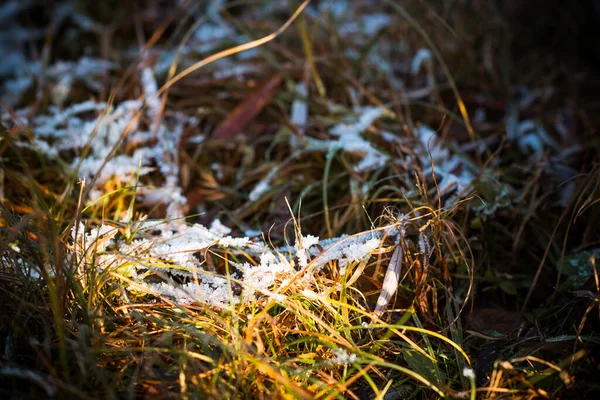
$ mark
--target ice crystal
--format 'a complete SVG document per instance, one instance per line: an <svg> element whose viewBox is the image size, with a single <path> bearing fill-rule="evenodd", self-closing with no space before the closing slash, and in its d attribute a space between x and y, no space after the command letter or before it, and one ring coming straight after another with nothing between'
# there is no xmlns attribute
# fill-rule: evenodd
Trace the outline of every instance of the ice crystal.
<svg viewBox="0 0 600 400"><path fill-rule="evenodd" d="M438 185L441 196L447 196L444 202L445 206L451 204L458 198L467 194L472 188L476 175L471 164L457 154L453 154L447 146L440 140L435 131L425 125L421 125L415 132L419 141L421 146L416 152L424 169L423 174L428 177L435 172Z"/></svg>
<svg viewBox="0 0 600 400"><path fill-rule="evenodd" d="M255 201L261 198L270 188L270 180L273 178L271 177L275 174L268 174L267 176L260 181L259 182L249 194L249 198L251 201Z"/></svg>
<svg viewBox="0 0 600 400"><path fill-rule="evenodd" d="M428 49L422 48L417 52L412 61L411 66L411 72L414 76L418 73L422 65L428 62L431 62L432 58L432 52Z"/></svg>
<svg viewBox="0 0 600 400"><path fill-rule="evenodd" d="M148 131L140 130L135 118L143 104L137 100L129 100L112 107L104 103L97 103L90 101L72 105L63 110L56 107L49 107L49 114L37 116L28 121L35 135L34 143L20 142L20 146L36 148L51 157L56 157L64 151L75 151L77 155L71 162L71 167L78 170L78 176L94 183L90 190L90 201L95 200L103 194L103 187L111 178L116 178L125 184L135 185L136 180L156 169L155 164L166 181L161 188L155 189L143 186L139 188L139 198L143 203L168 205L166 218L178 218L183 216L183 208L186 202L178 182L177 148L185 125L188 119L177 113L168 127L164 122ZM146 110L147 116L154 122L159 110L159 103L156 97L157 85L151 70L145 67L142 71L142 82L148 104ZM107 162L107 159L113 150L122 147L123 143L135 144L136 149L130 154L119 153ZM87 67L86 59L81 59L77 64L77 73L86 75L88 70L97 67L93 62ZM96 118L90 119L85 116L91 112L100 113ZM160 137L153 145L142 145L150 142L153 137ZM67 70L72 66L63 66Z"/></svg>
<svg viewBox="0 0 600 400"><path fill-rule="evenodd" d="M471 380L475 380L476 379L475 372L472 368L466 367L463 370L463 376Z"/></svg>
<svg viewBox="0 0 600 400"><path fill-rule="evenodd" d="M357 355L353 353L347 353L349 352L345 349L341 348L338 348L333 350L334 357L335 358L331 359L331 363L339 365L344 365L353 363L357 361L358 359Z"/></svg>
<svg viewBox="0 0 600 400"><path fill-rule="evenodd" d="M331 134L338 138L335 140L319 140L307 138L309 143L306 150L330 151L335 148L343 149L345 151L362 155L362 159L355 167L356 172L363 172L375 169L384 165L388 161L389 157L378 150L367 140L360 135L371 126L373 122L383 115L385 109L381 107L365 107L358 110L360 113L356 122L352 123L342 123L337 125L330 130Z"/></svg>

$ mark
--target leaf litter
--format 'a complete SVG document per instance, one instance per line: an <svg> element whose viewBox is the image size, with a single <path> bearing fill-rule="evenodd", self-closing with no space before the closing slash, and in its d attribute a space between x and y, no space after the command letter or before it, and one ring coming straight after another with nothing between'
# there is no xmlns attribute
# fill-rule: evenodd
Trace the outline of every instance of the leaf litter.
<svg viewBox="0 0 600 400"><path fill-rule="evenodd" d="M515 88L521 99L506 105L503 116L494 116L498 108L478 99L474 124L481 136L474 142L465 139L464 128L447 108L445 78L429 44L419 40L395 43L390 39L408 29L406 24L393 25L394 14L369 8L369 2L328 1L311 4L304 13L314 29L329 33L328 40L316 40L316 66L331 98L318 98L324 93L310 73L297 42L286 37L288 49L275 42L264 49L248 51L214 63L201 73L173 85L167 98L159 85L174 61L175 53L159 44L151 51L160 53L155 61L134 61L132 46L123 50L125 59L136 63L139 79L102 102L106 84L123 68L117 62L88 56L49 63L25 59L15 44L0 39L10 67L0 70L3 99L2 127L12 134L10 145L23 154L39 153L60 174L76 176L85 189L79 214L64 239L66 261L76 265L75 277L88 286L92 272L121 281L121 304L148 297L183 308L201 305L222 313L277 303L284 310L295 310L294 295L330 307L353 292L359 298L353 307L375 311L369 320L376 325L385 320L415 315L414 323L446 334L460 317L445 307L449 326L439 321L441 302L466 302L480 310L502 309L484 306L486 301L498 302L505 296L544 290L550 283L521 275L517 269L495 270L484 249L504 246L505 235L565 229L553 213L595 210L598 174L581 169L586 149L569 124L566 105L553 121L544 114L524 115L531 107L552 107L557 93L547 84L537 89ZM483 363L486 368L440 369L427 357L436 357L425 333L421 341L430 347L426 353L410 340L401 359L414 369L416 382L440 394L445 380L454 379L452 396L465 397L470 391L467 379L510 387L511 393L549 395L543 388L524 387L502 373L520 362L523 351L515 350L510 364ZM206 18L192 29L190 39L179 47L178 67L189 67L201 56L248 41L248 32L226 12L225 2L214 1L206 10ZM575 236L585 244L578 248L566 240L561 254L552 249L561 295L591 293L596 282L594 232L573 219ZM40 268L21 239L2 258L3 264L14 264L21 273L40 281L60 278L60 265L50 262ZM577 314L574 297L569 318L581 318L575 336L549 324L539 350L548 353L546 344L591 337L585 315ZM266 229L275 221L279 230L291 214L280 204L285 197L310 210L301 229L297 226L292 237ZM450 336L460 345L470 347L500 326L484 312L478 312L472 336ZM512 262L517 257L530 263L539 261L530 248L540 249L541 243L520 242L515 246L511 241L513 255L498 249L492 263ZM373 356L336 347L322 359L345 368ZM97 24L79 11L66 7L59 22L84 31L97 31ZM210 176L212 190L221 191L221 203L204 198L190 203L185 195ZM290 9L277 3L252 8L240 21L249 24ZM0 8L0 21L7 21L32 6L10 2ZM474 281L467 253L479 255L477 292L482 304L469 298ZM24 39L20 22L12 21L9 27L23 44L46 33L33 31ZM49 96L39 108L26 106L32 92L43 91ZM26 371L10 370L52 392L54 387ZM548 222L536 215L542 198L551 199ZM526 318L548 321L555 303ZM502 331L517 340L536 340L533 332ZM463 237L457 232L485 230L481 240ZM399 311L388 309L412 296L412 305ZM437 99L431 110L420 103L421 98ZM378 218L377 223L361 215L359 206ZM183 83L205 91L191 95ZM7 186L9 201L14 203L13 187ZM193 208L207 212L193 217ZM523 367L518 371L538 380ZM507 142L497 140L498 129ZM489 382L484 375L493 369Z"/></svg>

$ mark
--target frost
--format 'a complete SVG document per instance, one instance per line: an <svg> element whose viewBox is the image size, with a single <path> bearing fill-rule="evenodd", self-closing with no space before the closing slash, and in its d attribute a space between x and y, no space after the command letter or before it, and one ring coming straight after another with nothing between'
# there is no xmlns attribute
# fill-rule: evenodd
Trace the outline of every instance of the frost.
<svg viewBox="0 0 600 400"><path fill-rule="evenodd" d="M231 38L236 33L230 26L224 25L221 23L216 23L211 21L203 24L194 31L193 36L195 49L200 52L209 52L214 50L223 40Z"/></svg>
<svg viewBox="0 0 600 400"><path fill-rule="evenodd" d="M355 136L359 134L363 131L367 129L371 124L383 114L385 108L377 107L366 107L360 111L363 112L359 115L357 123L351 124L341 124L335 127L331 131L331 133L339 137Z"/></svg>
<svg viewBox="0 0 600 400"><path fill-rule="evenodd" d="M421 254L426 255L430 253L431 249L431 247L427 237L424 232L420 232L419 235L419 250Z"/></svg>
<svg viewBox="0 0 600 400"><path fill-rule="evenodd" d="M576 340L580 338L579 336L569 335L559 335L559 336L547 338L545 340L546 343L552 343Z"/></svg>
<svg viewBox="0 0 600 400"><path fill-rule="evenodd" d="M177 223L143 219L129 222L138 232L135 240L125 243L122 239L114 240L117 229L108 225L88 228L82 223L72 229L73 253L85 263L94 263L98 271L109 269L134 281L128 289L167 297L180 304L203 303L215 308L226 309L235 303L253 301L259 296L266 296L280 303L285 302L285 294L278 291L296 277L296 285L301 285L297 290L312 290L310 275L330 261L337 261L341 268L366 260L381 244L381 237L375 232L364 232L360 234L319 241L319 237L308 235L299 237L294 248L278 250L269 248L263 243L252 242L248 237L229 237L230 230L217 219L207 228L201 224L188 225ZM248 255L256 255L257 264L249 262L241 263L229 261L233 267L231 277L217 275L206 270L202 258L205 250L210 247L236 247ZM309 266L308 256L314 257L310 263L313 268L304 271L305 276L297 277L299 271L293 258L295 257L300 267ZM144 277L151 273L161 277L161 282L146 282ZM232 277L243 291L236 295L232 290ZM176 283L171 280L179 276L183 283ZM106 251L110 243L114 244L114 250ZM392 227L386 231L392 232L396 229ZM287 252L292 258L283 257ZM341 291L341 286L333 289Z"/></svg>
<svg viewBox="0 0 600 400"><path fill-rule="evenodd" d="M104 251L109 244L110 240L116 235L117 231L115 227L104 225L94 228L93 228L86 233L85 224L79 222L78 224L72 227L71 236L75 243L78 250L87 253Z"/></svg>
<svg viewBox="0 0 600 400"><path fill-rule="evenodd" d="M218 244L224 247L243 247L247 245L250 241L248 237L235 238L229 237L226 237L219 239Z"/></svg>
<svg viewBox="0 0 600 400"><path fill-rule="evenodd" d="M319 243L319 237L317 237L312 235L308 235L304 237L303 238L303 246L305 249L309 249L310 247Z"/></svg>
<svg viewBox="0 0 600 400"><path fill-rule="evenodd" d="M244 293L244 301L248 301L255 298L257 290L259 292L269 291L277 283L281 283L286 278L290 278L295 271L292 264L283 258L279 258L270 252L265 252L260 257L260 264L255 266L247 263L237 265L242 272L244 285L247 287Z"/></svg>
<svg viewBox="0 0 600 400"><path fill-rule="evenodd" d="M224 225L223 225L219 219L215 219L211 224L210 230L215 233L217 234L224 235L222 236L227 235L231 233L231 229Z"/></svg>
<svg viewBox="0 0 600 400"><path fill-rule="evenodd" d="M178 286L163 282L148 285L151 290L161 295L173 298L176 303L185 305L197 302L202 302L220 309L227 309L233 304L239 303L239 299L232 296L228 288L228 283L227 279L216 277L210 277L204 276L201 283L191 282Z"/></svg>
<svg viewBox="0 0 600 400"><path fill-rule="evenodd" d="M464 377L465 377L471 380L475 380L476 379L475 372L474 370L468 367L465 367L462 372Z"/></svg>
<svg viewBox="0 0 600 400"><path fill-rule="evenodd" d="M62 102L66 101L66 96L70 93L72 85L76 82L82 82L90 89L97 91L101 90L103 83L102 78L112 70L114 66L111 62L104 60L87 57L83 57L74 62L70 62L60 61L50 66L44 70L45 78L50 83L52 98L56 106L62 106ZM42 73L43 66L41 62L36 61L27 63L27 68L17 68L18 74L13 79L6 81L3 87L3 91L7 92L10 96L4 101L8 101L12 106L20 100L22 94L27 90L32 87L36 77Z"/></svg>
<svg viewBox="0 0 600 400"><path fill-rule="evenodd" d="M249 194L249 198L251 201L255 201L262 197L262 195L270 189L270 175L266 175L268 176L266 177L259 182Z"/></svg>
<svg viewBox="0 0 600 400"><path fill-rule="evenodd" d="M321 241L320 244L324 251L320 253L320 250L314 248L308 252L315 257L311 263L316 270L320 269L331 261L337 260L339 265L342 267L349 263L362 261L369 257L371 252L381 246L381 240L375 232L364 232L350 236L339 236L341 237Z"/></svg>
<svg viewBox="0 0 600 400"><path fill-rule="evenodd" d="M318 244L320 238L310 235L304 237L300 237L296 238L295 248L298 261L300 267L305 267L308 263L307 250L312 246Z"/></svg>
<svg viewBox="0 0 600 400"><path fill-rule="evenodd" d="M526 154L533 153L535 159L539 159L547 148L556 148L557 145L540 124L531 120L526 120L519 123L516 128L518 133L516 139L517 144L521 152Z"/></svg>
<svg viewBox="0 0 600 400"><path fill-rule="evenodd" d="M308 87L305 83L301 82L296 85L296 92L298 93L299 97L295 99L292 104L290 116L290 123L296 127L298 134L303 135L306 124L307 126L308 112L308 107L306 101L307 96L308 98ZM294 148L298 147L298 141L295 135L292 135L291 140L291 144Z"/></svg>
<svg viewBox="0 0 600 400"><path fill-rule="evenodd" d="M176 113L168 126L164 123L152 127L150 131L142 131L134 118L142 106L141 101L129 100L112 107L106 104L89 101L73 105L63 110L56 107L49 107L49 114L37 116L28 121L35 135L34 143L20 142L21 146L37 149L51 157L58 157L60 153L73 151L77 154L70 164L80 177L92 183L89 201L97 200L104 192L104 185L111 179L115 178L126 185L135 185L137 180L158 168L165 180L162 189L142 186L138 188L139 199L144 203L152 205L161 203L167 205L167 218L179 218L184 215L183 210L186 202L178 183L177 147L188 118ZM157 85L150 69L146 67L142 72L143 89L149 102L146 113L153 123L159 111L158 99L154 97L157 90ZM94 69L96 64L84 58L78 62L77 70L82 74L87 74L88 69ZM130 144L135 150L130 154L125 154L118 151L116 156L106 162L113 149L120 149L126 144ZM101 113L95 118L86 117L90 112ZM153 138L158 138L153 145L146 145ZM63 66L68 70L71 66ZM124 134L130 129L128 136ZM10 116L4 118L10 120Z"/></svg>
<svg viewBox="0 0 600 400"><path fill-rule="evenodd" d="M356 33L360 33L366 36L373 36L381 29L390 25L392 21L391 15L380 13L372 14L362 15L356 20L346 22L341 25L338 32L342 35L346 35Z"/></svg>
<svg viewBox="0 0 600 400"><path fill-rule="evenodd" d="M428 49L422 48L417 52L412 61L411 66L411 72L414 76L418 73L424 63L428 63L432 61L432 52Z"/></svg>
<svg viewBox="0 0 600 400"><path fill-rule="evenodd" d="M345 258L345 262L360 262L370 257L370 253L378 248L381 244L380 239L376 238L372 238L362 243L353 243L343 248L342 251L343 257Z"/></svg>
<svg viewBox="0 0 600 400"><path fill-rule="evenodd" d="M422 124L415 132L421 145L420 150L416 151L419 158L424 169L423 173L427 177L431 176L432 172L435 172L440 194L442 197L447 196L443 205L449 205L459 198L466 195L472 190L472 186L476 176L474 169L467 161L456 154L452 154L449 150L438 137L434 130Z"/></svg>
<svg viewBox="0 0 600 400"><path fill-rule="evenodd" d="M146 103L148 108L148 112L151 118L156 118L160 110L160 99L156 96L158 88L152 70L148 67L142 69L141 77L141 81L145 96L146 96Z"/></svg>
<svg viewBox="0 0 600 400"><path fill-rule="evenodd" d="M308 299L313 300L318 300L319 298L319 294L312 290L308 289L304 289L300 291L300 295L301 294Z"/></svg>
<svg viewBox="0 0 600 400"><path fill-rule="evenodd" d="M344 365L353 363L357 361L358 359L357 355L353 353L348 353L348 351L342 348L338 348L333 350L334 357L330 362L334 364L340 365Z"/></svg>
<svg viewBox="0 0 600 400"><path fill-rule="evenodd" d="M360 113L355 123L346 123L338 124L330 130L331 134L338 138L335 140L318 140L307 137L308 145L305 149L309 151L313 150L330 152L332 149L339 148L351 153L362 155L362 159L355 167L356 172L363 172L375 169L381 167L388 161L389 157L378 150L368 141L361 136L361 133L368 129L372 124L376 120L384 113L385 109L382 107L365 107L358 110Z"/></svg>

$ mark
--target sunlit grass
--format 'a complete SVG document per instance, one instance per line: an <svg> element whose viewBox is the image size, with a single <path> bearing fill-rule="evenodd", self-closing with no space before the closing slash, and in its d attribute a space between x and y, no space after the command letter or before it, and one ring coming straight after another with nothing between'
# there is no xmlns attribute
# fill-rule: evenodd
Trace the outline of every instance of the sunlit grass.
<svg viewBox="0 0 600 400"><path fill-rule="evenodd" d="M572 177L572 198L563 206L557 188L548 184L542 161L559 157L549 144L542 155L520 153L522 144L494 140L504 121L471 122L472 105L462 97L463 71L451 71L461 63L445 62L447 35L460 35L439 21L467 18L462 6L443 11L419 2L372 11L360 5L339 11L333 1L307 11L300 2L272 20L258 21L253 13L234 17L235 3L217 13L243 35L245 44L232 37L207 52L188 48L196 28L216 17L208 14L196 21L198 3L156 22L150 35L137 25L136 39L145 51L107 77L102 91L108 105L100 112L74 113L89 139L85 145L69 147L56 138L44 143L61 149L53 156L38 137L53 110L47 93L40 91L40 106L26 118L8 105L1 122L2 202L0 210L0 299L2 305L0 385L10 396L196 398L515 398L552 397L594 390L594 363L599 285L596 266L598 167ZM282 78L269 103L246 127L224 139L210 139L210 132L255 93L256 85L278 74ZM378 11L392 20L368 37L350 29L370 21L360 19ZM422 73L405 68L424 45L435 55ZM177 49L171 65L155 75L153 54ZM257 69L218 78L224 59ZM98 139L105 142L105 156L90 176L84 162L98 154ZM385 53L386 46L405 36L407 49ZM127 100L135 100L131 113L114 114ZM392 71L379 66L387 53ZM240 56L246 50L257 50L248 61ZM356 13L342 26L343 12ZM69 129L68 118L53 128ZM236 5L261 10L262 4ZM105 126L121 122L115 133ZM100 170L118 171L104 177Z"/></svg>

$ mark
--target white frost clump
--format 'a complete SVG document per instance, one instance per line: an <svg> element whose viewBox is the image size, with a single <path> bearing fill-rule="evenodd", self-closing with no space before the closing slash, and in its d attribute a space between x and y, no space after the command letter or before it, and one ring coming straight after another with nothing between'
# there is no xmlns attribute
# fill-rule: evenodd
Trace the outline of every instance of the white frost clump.
<svg viewBox="0 0 600 400"><path fill-rule="evenodd" d="M166 218L178 218L183 216L183 207L186 202L178 182L177 147L188 119L177 113L169 127L164 123L152 127L150 131L141 131L134 118L142 106L142 101L130 100L111 107L106 104L89 101L73 105L63 110L50 106L48 115L36 116L29 121L24 120L32 129L35 135L33 143L23 142L18 143L23 147L33 147L45 153L50 157L58 157L61 152L74 152L78 155L71 161L71 167L78 170L78 175L88 181L98 174L90 193L89 200L94 201L104 194L103 189L106 182L115 177L125 184L134 185L138 176L144 176L157 168L165 179L164 187L156 189L142 186L138 189L139 199L152 205L162 203L168 205ZM145 111L147 116L154 122L158 112L159 102L155 95L158 89L150 68L142 70L143 89L149 102ZM130 143L136 149L130 154L118 154L106 162L114 147L119 149ZM83 115L91 112L100 113L98 117L90 120ZM146 145L154 138L159 139L152 145ZM11 120L8 115L2 119Z"/></svg>
<svg viewBox="0 0 600 400"><path fill-rule="evenodd" d="M369 257L371 253L381 245L381 238L374 232L364 232L362 233L350 236L344 235L337 238L322 240L320 243L324 250L322 253L317 249L310 250L310 254L315 257L312 262L316 271L332 261L337 260L340 267L343 268L350 262L359 262L364 260Z"/></svg>
<svg viewBox="0 0 600 400"><path fill-rule="evenodd" d="M345 151L362 155L362 159L355 167L356 172L363 172L375 169L384 165L388 161L389 157L378 150L368 141L360 135L369 128L377 119L383 115L385 108L381 107L365 107L358 110L360 112L358 119L355 123L343 123L336 126L330 130L331 134L338 138L335 140L319 140L307 138L309 143L306 150L313 150L330 151L336 147Z"/></svg>
<svg viewBox="0 0 600 400"><path fill-rule="evenodd" d="M231 228L228 227L221 223L221 222L217 217L211 224L210 231L211 231L217 234L223 235L229 235L231 232Z"/></svg>
<svg viewBox="0 0 600 400"><path fill-rule="evenodd" d="M390 157L377 149L367 140L360 135L369 128L373 122L379 118L385 112L385 108L381 107L365 107L356 109L359 113L357 121L353 123L342 123L337 125L331 129L330 133L338 138L331 140L320 140L303 136L306 146L294 153L294 157L298 157L305 152L316 151L326 152L328 157L333 154L339 149L362 156L362 159L356 164L354 168L356 172L366 172L384 166ZM255 201L261 198L270 188L271 182L278 172L278 168L274 167L263 179L259 181L249 195L250 201ZM295 135L291 135L290 142L291 146L296 147L300 145Z"/></svg>
<svg viewBox="0 0 600 400"><path fill-rule="evenodd" d="M299 135L303 136L308 117L308 106L306 100L308 96L308 85L303 82L299 82L296 86L296 91L300 97L295 98L292 104L290 115L290 122L296 129ZM290 143L293 148L296 148L300 145L296 135L292 134L290 139Z"/></svg>
<svg viewBox="0 0 600 400"><path fill-rule="evenodd" d="M196 224L189 226L181 224L177 232L168 230L155 240L150 249L150 255L171 261L174 264L184 268L173 273L184 275L190 275L190 271L201 268L199 261L193 254L211 246L220 245L224 247L244 247L251 243L248 237L238 238L223 235L223 228L215 224L215 229L208 229L202 225Z"/></svg>
<svg viewBox="0 0 600 400"><path fill-rule="evenodd" d="M422 125L415 130L421 145L416 151L421 163L424 168L423 172L426 177L431 176L432 170L432 162L441 197L442 196L452 193L444 202L445 206L451 204L458 198L468 194L471 188L476 176L471 167L467 162L456 154L452 154L450 151L437 136L436 132L427 126Z"/></svg>
<svg viewBox="0 0 600 400"><path fill-rule="evenodd" d="M76 245L78 251L82 251L86 253L91 252L101 252L105 250L110 243L110 240L115 236L118 231L117 228L111 226L103 225L93 228L86 234L85 224L79 222L78 224L73 226L71 232L71 237Z"/></svg>
<svg viewBox="0 0 600 400"><path fill-rule="evenodd" d="M356 263L366 260L381 244L381 237L387 236L371 232L319 241L318 237L307 235L297 239L295 246L282 251L269 249L264 243L253 242L247 237L233 237L228 234L232 231L216 219L209 229L198 223L190 226L180 223L143 220L132 224L141 237L126 244L122 239L114 240L117 229L106 225L86 230L85 224L81 224L72 230L73 252L85 263L94 262L98 271L109 269L135 282L129 286L129 290L142 291L168 297L181 304L199 302L225 310L235 303L252 301L259 295L265 295L278 302L283 302L286 294L277 292L299 273L298 267L313 266L305 271L298 281L305 286L300 289L311 290L311 279L306 279L329 262L337 261L340 268L346 268L347 263ZM209 247L223 247L234 246L249 254L255 254L258 258L258 264L230 262L234 268L231 277L236 280L235 286L242 285L242 294L234 294L231 279L206 270L200 256ZM165 279L158 283L147 283L143 278L152 273ZM169 279L176 276L191 280L182 284L176 284ZM114 243L115 251L107 251L109 243ZM291 254L289 259L282 254Z"/></svg>
<svg viewBox="0 0 600 400"><path fill-rule="evenodd" d="M518 123L517 128L518 136L515 138L520 151L526 154L532 152L535 160L539 160L547 149L552 148L558 148L558 146L545 130L542 125L531 120L526 120Z"/></svg>
<svg viewBox="0 0 600 400"><path fill-rule="evenodd" d="M414 76L418 73L421 68L421 66L425 63L431 62L432 58L432 52L428 49L422 48L417 52L412 61L411 66L411 72Z"/></svg>
<svg viewBox="0 0 600 400"><path fill-rule="evenodd" d="M232 295L229 289L229 281L225 278L203 275L201 282L189 282L183 285L177 286L163 282L148 285L151 290L161 295L174 298L176 303L181 304L191 304L195 302L202 302L220 309L228 309L231 305L239 303L239 298Z"/></svg>
<svg viewBox="0 0 600 400"><path fill-rule="evenodd" d="M475 371L472 369L468 367L465 367L463 370L463 376L471 380L475 380L476 378Z"/></svg>
<svg viewBox="0 0 600 400"><path fill-rule="evenodd" d="M245 287L244 294L244 301L248 301L255 298L256 291L263 293L270 291L273 286L278 283L283 283L285 279L291 277L295 271L292 264L282 257L279 257L271 252L267 251L260 255L260 264L255 266L248 263L235 265L241 270Z"/></svg>
<svg viewBox="0 0 600 400"><path fill-rule="evenodd" d="M87 57L83 57L78 60L73 62L60 61L48 67L44 70L45 78L49 82L51 89L51 97L55 106L62 106L75 82L80 81L84 83L87 87L95 91L100 91L103 84L103 77L107 75L114 66L111 62L104 60ZM27 90L32 87L37 76L41 74L44 67L40 61L32 61L27 63L27 68L19 68L15 70L19 73L12 79L6 81L2 88L5 95L4 101L12 105L16 104L20 99L22 94Z"/></svg>
<svg viewBox="0 0 600 400"><path fill-rule="evenodd" d="M343 260L344 264L350 262L360 262L370 257L370 253L378 249L381 245L381 240L377 238L371 238L362 243L354 243L342 248Z"/></svg>
<svg viewBox="0 0 600 400"><path fill-rule="evenodd" d="M251 201L255 201L259 199L266 192L270 189L270 185L269 180L265 178L259 182L249 194L249 198Z"/></svg>
<svg viewBox="0 0 600 400"><path fill-rule="evenodd" d="M307 237L296 238L295 248L296 252L296 256L297 256L300 267L305 267L308 263L308 256L307 251L310 247L319 243L319 238L311 235L305 236Z"/></svg>
<svg viewBox="0 0 600 400"><path fill-rule="evenodd" d="M351 364L357 361L358 359L357 355L353 353L348 353L348 351L342 348L338 348L333 350L334 357L330 362L334 364L341 365Z"/></svg>

